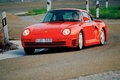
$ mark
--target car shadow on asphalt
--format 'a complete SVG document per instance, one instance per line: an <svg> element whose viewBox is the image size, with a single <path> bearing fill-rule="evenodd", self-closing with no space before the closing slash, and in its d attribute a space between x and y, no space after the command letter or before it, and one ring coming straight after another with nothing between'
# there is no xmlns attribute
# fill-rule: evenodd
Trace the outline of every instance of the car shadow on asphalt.
<svg viewBox="0 0 120 80"><path fill-rule="evenodd" d="M73 48L53 48L49 49L45 49L39 50L39 49L32 55L39 55L52 54L61 53L68 52L79 51L77 49Z"/></svg>
<svg viewBox="0 0 120 80"><path fill-rule="evenodd" d="M61 53L70 52L82 51L90 49L98 48L102 48L108 45L106 44L105 44L101 46L100 45L96 45L85 47L81 50L74 48L68 48L64 47L66 48L63 48L59 47L61 48L57 48L45 49L41 49L43 50L39 49L32 55L40 55L53 54Z"/></svg>

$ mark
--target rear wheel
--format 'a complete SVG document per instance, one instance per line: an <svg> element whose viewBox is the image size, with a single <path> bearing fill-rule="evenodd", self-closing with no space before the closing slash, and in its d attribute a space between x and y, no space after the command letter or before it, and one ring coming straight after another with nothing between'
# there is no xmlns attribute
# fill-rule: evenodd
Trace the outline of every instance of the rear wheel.
<svg viewBox="0 0 120 80"><path fill-rule="evenodd" d="M104 29L102 29L100 35L100 45L106 44L105 43L105 33Z"/></svg>
<svg viewBox="0 0 120 80"><path fill-rule="evenodd" d="M28 55L30 55L34 53L35 49L33 48L24 48L25 53Z"/></svg>
<svg viewBox="0 0 120 80"><path fill-rule="evenodd" d="M83 47L83 34L84 33L80 32L78 38L78 48L80 51Z"/></svg>

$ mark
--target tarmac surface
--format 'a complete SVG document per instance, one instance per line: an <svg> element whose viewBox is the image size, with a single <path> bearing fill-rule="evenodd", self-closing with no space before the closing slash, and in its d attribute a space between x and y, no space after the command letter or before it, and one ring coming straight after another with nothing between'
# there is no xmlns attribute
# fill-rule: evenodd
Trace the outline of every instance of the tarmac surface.
<svg viewBox="0 0 120 80"><path fill-rule="evenodd" d="M30 56L25 54L21 45L20 40L12 41L10 41L17 45L19 49L10 51L6 51L4 54L0 54L0 64L3 66L0 66L1 70L0 72L1 80L8 80L6 79L13 80L25 80L23 79L30 80L39 80L37 79L44 80L120 80L120 61L119 63L120 57L120 53L119 55L120 49L119 51L120 43L120 36L119 31L120 29L119 24L120 26L119 20L103 20L107 23L109 31L109 41L107 41L105 45L101 46L95 46L86 48L80 51L65 49L67 50L57 50L53 51L47 50L36 50L35 54ZM27 16L29 17L21 17L22 20L28 22L34 21L33 22L37 20L35 17L31 17ZM30 20L27 19L29 18ZM9 67L7 66L10 65Z"/></svg>

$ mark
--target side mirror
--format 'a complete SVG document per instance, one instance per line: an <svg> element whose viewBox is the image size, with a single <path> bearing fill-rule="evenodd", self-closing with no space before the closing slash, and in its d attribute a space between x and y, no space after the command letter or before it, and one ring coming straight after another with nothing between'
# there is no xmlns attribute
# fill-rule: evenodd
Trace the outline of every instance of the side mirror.
<svg viewBox="0 0 120 80"><path fill-rule="evenodd" d="M87 17L83 17L84 22L85 21L88 21L90 19Z"/></svg>

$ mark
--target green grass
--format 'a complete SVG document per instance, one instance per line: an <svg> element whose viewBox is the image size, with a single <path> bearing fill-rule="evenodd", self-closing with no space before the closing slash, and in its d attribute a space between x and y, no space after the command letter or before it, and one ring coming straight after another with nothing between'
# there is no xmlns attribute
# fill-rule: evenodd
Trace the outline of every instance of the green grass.
<svg viewBox="0 0 120 80"><path fill-rule="evenodd" d="M100 14L99 12L99 18L102 19L120 19L120 7L111 7L107 8L104 7L99 9L100 11L99 10ZM47 12L47 10L45 9L34 9L29 11L27 11L29 12L20 16L30 16L34 15L43 14ZM92 8L91 7L90 12L95 18L96 14L96 9L95 8Z"/></svg>
<svg viewBox="0 0 120 80"><path fill-rule="evenodd" d="M100 8L99 11L100 9L99 14L99 18L104 19L120 19L120 7L110 7L108 8ZM90 13L94 16L96 16L96 9L90 9Z"/></svg>
<svg viewBox="0 0 120 80"><path fill-rule="evenodd" d="M18 16L30 16L34 15L43 14L47 12L47 10L43 8L44 9L35 9L28 11L29 12L21 15Z"/></svg>

